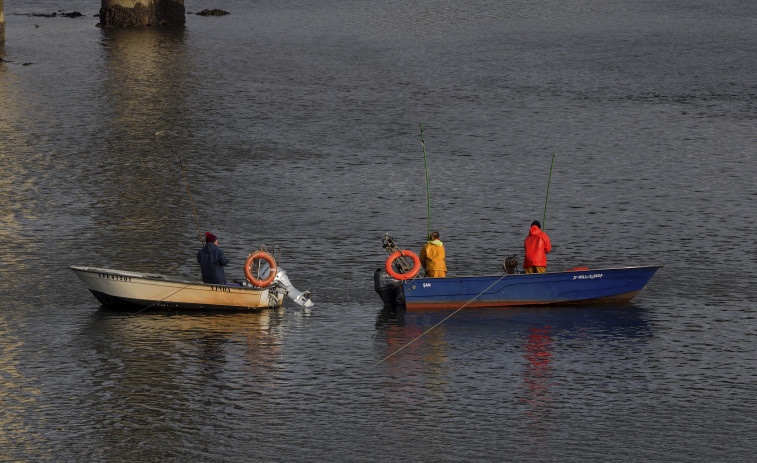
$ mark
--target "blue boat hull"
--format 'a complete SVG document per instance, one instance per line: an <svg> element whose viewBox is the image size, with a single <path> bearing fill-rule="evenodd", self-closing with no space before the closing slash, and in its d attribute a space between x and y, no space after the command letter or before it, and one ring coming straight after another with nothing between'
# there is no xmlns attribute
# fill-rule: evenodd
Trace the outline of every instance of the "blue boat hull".
<svg viewBox="0 0 757 463"><path fill-rule="evenodd" d="M587 304L628 302L641 291L661 266L648 266L605 269L578 270L537 274L512 274L504 275L438 278L418 278L402 281L396 290L401 291L398 299L404 302L406 310L455 309L462 307L494 307L557 304Z"/></svg>

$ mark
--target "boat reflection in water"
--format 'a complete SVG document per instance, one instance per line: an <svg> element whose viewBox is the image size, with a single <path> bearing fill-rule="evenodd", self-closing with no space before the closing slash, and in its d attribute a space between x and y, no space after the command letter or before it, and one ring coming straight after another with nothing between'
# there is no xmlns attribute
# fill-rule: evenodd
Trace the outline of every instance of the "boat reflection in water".
<svg viewBox="0 0 757 463"><path fill-rule="evenodd" d="M587 394L581 391L586 378L613 374L594 370L592 357L624 357L652 338L647 311L642 307L628 303L588 307L562 306L509 308L466 308L447 318L453 311L404 312L385 308L377 316L376 329L385 344L377 350L376 357L384 371L388 390L387 401L403 403L400 408L422 400L425 406L440 408L436 413L447 413L450 399L457 401L456 408L464 407L464 401L491 401L488 413L475 418L484 422L491 419L493 428L501 420L508 420L515 413L523 418L516 423L508 423L514 435L523 440L537 457L541 457L541 449L548 449L553 433L550 427L556 412L569 400L582 400ZM604 368L612 368L613 362L597 362Z"/></svg>
<svg viewBox="0 0 757 463"><path fill-rule="evenodd" d="M553 338L574 343L592 342L603 339L617 340L647 338L651 335L646 318L646 310L630 303L619 305L607 305L586 307L564 306L510 308L504 311L499 308L478 308L464 309L447 318L454 311L442 312L433 309L426 312L406 312L395 309L383 308L377 317L376 328L386 341L386 348L381 353L387 362L410 358L416 361L438 356L447 357L446 347L454 343L487 345L493 342L510 344L515 342L521 347L530 342L531 347L550 345ZM440 347L445 348L440 352L429 352ZM550 342L543 338L538 335L549 336Z"/></svg>
<svg viewBox="0 0 757 463"><path fill-rule="evenodd" d="M138 391L142 394L153 395L155 403L162 403L169 409L183 410L197 398L183 396L205 388L198 385L228 381L222 377L228 371L248 371L261 387L276 388L274 375L280 361L280 351L285 339L284 321L286 317L286 309L280 308L251 313L218 313L210 314L166 311L154 308L135 314L115 308L104 307L93 313L80 338L92 354L86 364L93 376L109 378L101 387L101 393L109 397L116 397Z"/></svg>
<svg viewBox="0 0 757 463"><path fill-rule="evenodd" d="M526 340L524 357L527 361L524 370L523 377L524 395L522 400L526 406L525 414L528 419L526 424L532 431L533 440L541 441L548 427L544 419L552 404L552 393L550 389L552 366L553 349L552 326L539 327L528 327Z"/></svg>

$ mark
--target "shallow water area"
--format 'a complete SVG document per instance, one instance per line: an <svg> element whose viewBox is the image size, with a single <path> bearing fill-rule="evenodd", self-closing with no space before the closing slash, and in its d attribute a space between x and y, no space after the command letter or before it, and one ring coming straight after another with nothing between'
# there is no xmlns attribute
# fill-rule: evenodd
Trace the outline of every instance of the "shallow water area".
<svg viewBox="0 0 757 463"><path fill-rule="evenodd" d="M98 4L77 0L64 7L85 14L78 18L32 16L60 9L55 2L5 2L6 40L0 52L0 312L0 460L17 461L583 461L750 461L756 449L749 432L757 427L755 373L755 232L755 54L753 2L519 2L328 2L225 3L226 17L189 15L181 30L96 28ZM497 274L506 255L522 259L522 243L532 219L542 220L553 244L549 269L665 265L631 304L513 308L411 313L386 311L373 289L373 273L387 258L380 241L388 231L403 248L419 252L428 227L441 232L451 275ZM66 266L81 265L197 277L198 221L202 232L213 231L231 262L226 275L242 279L244 258L262 244L281 251L281 265L296 288L313 292L316 306L306 310L285 299L285 308L257 313L209 314L157 310L119 311L102 309ZM556 153L546 209L545 196L552 156Z"/></svg>

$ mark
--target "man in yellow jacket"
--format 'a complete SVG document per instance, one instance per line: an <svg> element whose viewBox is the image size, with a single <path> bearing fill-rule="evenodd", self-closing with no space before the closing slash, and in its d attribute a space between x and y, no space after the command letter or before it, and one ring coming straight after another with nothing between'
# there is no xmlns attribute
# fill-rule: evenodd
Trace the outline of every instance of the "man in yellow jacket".
<svg viewBox="0 0 757 463"><path fill-rule="evenodd" d="M420 261L425 271L426 277L437 278L442 278L446 276L447 268L446 269L445 258L446 256L443 244L439 239L439 233L435 231L430 234L428 242L422 249L420 253Z"/></svg>

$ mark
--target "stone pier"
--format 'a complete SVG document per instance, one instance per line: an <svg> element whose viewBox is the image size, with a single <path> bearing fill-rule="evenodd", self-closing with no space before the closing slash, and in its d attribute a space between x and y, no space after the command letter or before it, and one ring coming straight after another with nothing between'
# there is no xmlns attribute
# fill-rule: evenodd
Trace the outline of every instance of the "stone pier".
<svg viewBox="0 0 757 463"><path fill-rule="evenodd" d="M185 15L184 0L102 0L100 12L100 25L108 27L154 26L154 25L177 26L185 24Z"/></svg>
<svg viewBox="0 0 757 463"><path fill-rule="evenodd" d="M5 28L4 7L4 0L0 0L0 43L4 43L5 39Z"/></svg>

